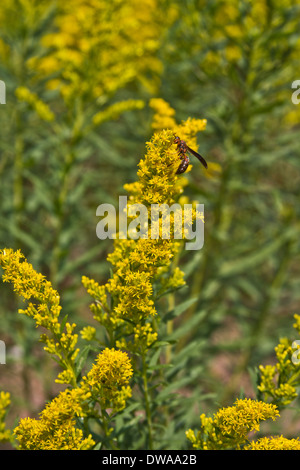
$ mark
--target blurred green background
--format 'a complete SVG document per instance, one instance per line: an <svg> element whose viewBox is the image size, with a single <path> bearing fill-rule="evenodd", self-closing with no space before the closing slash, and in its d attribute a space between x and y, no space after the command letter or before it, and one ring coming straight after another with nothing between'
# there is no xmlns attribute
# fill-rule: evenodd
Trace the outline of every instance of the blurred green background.
<svg viewBox="0 0 300 470"><path fill-rule="evenodd" d="M243 391L250 397L253 391L249 369L274 361L274 348L281 336L292 335L293 313L300 313L299 220L300 151L299 144L300 106L292 103L292 82L300 78L300 2L296 0L218 1L183 0L169 1L74 0L67 2L48 0L2 0L0 7L0 78L6 84L6 104L0 105L0 181L1 187L0 246L20 249L37 270L46 275L60 293L64 311L80 326L92 321L88 306L90 301L81 285L81 276L86 275L103 284L110 275L106 255L112 248L111 240L101 241L96 238L96 207L103 202L118 205L118 197L125 194L123 185L136 179L137 165L153 132L151 126L153 111L149 105L151 98L164 98L176 112L177 123L189 117L207 119L207 129L198 137L199 150L211 165L211 171L207 176L196 161L187 177L186 195L205 205L205 245L199 252L184 251L179 265L186 274L187 287L176 293L178 304L193 299L178 320L178 328L173 334L179 352L188 350L179 366L191 377L184 393L207 406L228 404ZM18 303L9 286L1 284L0 289L0 338L7 344L7 364L0 366L0 387L12 392L19 415L35 414L58 389L53 384L52 363L37 342L39 334L30 320L17 314ZM297 417L287 418L287 428L298 430ZM190 420L196 419L191 410Z"/></svg>

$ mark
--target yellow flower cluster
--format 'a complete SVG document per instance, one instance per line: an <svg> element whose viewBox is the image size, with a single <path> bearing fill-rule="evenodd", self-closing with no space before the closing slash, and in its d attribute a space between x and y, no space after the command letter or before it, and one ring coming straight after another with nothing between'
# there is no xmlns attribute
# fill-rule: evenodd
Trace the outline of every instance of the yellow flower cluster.
<svg viewBox="0 0 300 470"><path fill-rule="evenodd" d="M152 120L152 128L157 132L166 129L173 130L174 133L180 136L182 140L189 140L189 145L193 148L197 148L197 143L195 139L191 139L191 136L195 136L199 132L205 130L207 122L207 119L193 119L189 118L184 124L184 122L178 125L175 119L175 110L164 100L160 98L152 98L149 103L150 108L154 109L154 114ZM221 167L219 163L209 161L207 170L203 173L206 178L213 178L222 171ZM190 172L191 166L186 170ZM184 130L187 129L187 134Z"/></svg>
<svg viewBox="0 0 300 470"><path fill-rule="evenodd" d="M242 10L238 0L221 0L217 5L212 25L212 29L208 27L206 31L201 31L201 37L203 41L207 40L211 43L212 40L217 41L224 41L225 48L216 48L211 47L208 51L205 62L201 65L206 68L214 67L214 71L219 67L225 68L230 62L235 63L243 57L244 53L243 46L244 46L243 39L247 38L253 42L253 39L261 37L263 33L276 27L278 28L284 26L285 34L293 32L297 21L297 13L288 22L284 17L287 13L289 8L297 5L297 0L287 0L283 2L273 2L271 3L266 0L261 0L258 2L254 0L249 0ZM264 43L257 41L251 52L251 59L253 63L259 64L265 56ZM272 39L269 37L270 45Z"/></svg>
<svg viewBox="0 0 300 470"><path fill-rule="evenodd" d="M0 49L1 63L8 61L11 61L13 54L12 49L13 45L17 44L17 41L7 40L12 32L16 35L16 31L23 31L23 35L26 27L32 31L36 31L36 25L41 19L45 17L45 13L49 8L49 1L43 2L39 0L1 0L0 17L0 22L2 25L2 32L0 40ZM20 67L19 63L15 66Z"/></svg>
<svg viewBox="0 0 300 470"><path fill-rule="evenodd" d="M156 132L165 129L173 129L176 127L175 110L167 102L160 98L154 98L149 101L149 106L155 111L152 122L152 127Z"/></svg>
<svg viewBox="0 0 300 470"><path fill-rule="evenodd" d="M282 338L275 349L277 363L274 365L259 366L260 376L260 382L257 388L261 394L262 398L266 401L271 399L273 403L277 404L279 406L285 406L292 402L298 395L297 389L300 384L300 373L299 364L293 362L292 358L294 351L292 347L292 341L286 338ZM296 321L293 326L300 335L300 316L296 314L294 317Z"/></svg>
<svg viewBox="0 0 300 470"><path fill-rule="evenodd" d="M117 346L121 349L138 350L142 355L156 342L158 335L156 331L155 333L149 323L148 323L143 326L139 325L139 324L133 328L133 341L130 341L123 338L117 341Z"/></svg>
<svg viewBox="0 0 300 470"><path fill-rule="evenodd" d="M76 416L85 417L88 410L87 405L87 401L90 395L78 387L72 390L66 390L60 393L55 399L50 402L40 414L40 419L25 418L20 420L18 426L14 429L14 433L19 443L19 450L86 450L91 448L95 443L90 435L86 438L84 438L82 429L76 428Z"/></svg>
<svg viewBox="0 0 300 470"><path fill-rule="evenodd" d="M259 401L250 399L237 399L233 406L226 407L221 409L215 414L213 418L207 417L203 414L200 416L201 424L201 429L195 434L191 429L186 432L186 436L192 443L194 448L205 450L214 450L231 448L235 449L239 449L248 442L248 434L252 431L259 431L260 427L260 422L270 418L274 420L280 415L276 406Z"/></svg>
<svg viewBox="0 0 300 470"><path fill-rule="evenodd" d="M184 284L183 273L175 266L171 268L171 263L180 247L180 242L174 239L174 212L170 219L170 238L164 238L163 224L159 224L159 237L151 238L153 228L149 220L148 238L128 239L117 238L114 242L114 250L107 258L114 269L113 274L105 286L100 286L93 280L83 277L82 282L95 301L91 308L95 319L99 321L106 329L110 338L112 346L127 348L133 352L144 351L156 340L157 336L152 324L152 320L156 315L155 300L156 296L161 295L169 289L174 289ZM147 146L146 157L139 162L138 181L124 186L129 194L128 207L134 204L143 204L148 210L151 204L164 204L170 206L178 199L182 191L183 178L178 178L176 171L180 162L174 140L174 130L164 130L155 134ZM176 133L196 148L196 133L205 129L206 120L200 120L190 119L175 128ZM114 340L114 332L118 327L118 339ZM194 210L191 216L191 223L195 214ZM156 287L154 292L154 282Z"/></svg>
<svg viewBox="0 0 300 470"><path fill-rule="evenodd" d="M54 114L46 103L39 99L36 93L31 92L28 88L24 87L18 87L15 92L16 96L19 101L25 102L30 105L31 108L34 109L41 119L45 121L52 121L56 118Z"/></svg>
<svg viewBox="0 0 300 470"><path fill-rule="evenodd" d="M214 423L217 428L219 428L223 435L229 435L233 437L233 439L245 439L247 434L251 431L259 431L260 427L260 421L270 418L274 419L280 415L275 405L267 404L263 402L250 399L237 399L233 407L226 407L218 411L215 416Z"/></svg>
<svg viewBox="0 0 300 470"><path fill-rule="evenodd" d="M107 348L99 354L90 371L83 377L80 385L72 389L68 389L62 392L48 404L40 414L40 419L23 418L18 425L13 431L18 441L20 450L86 450L96 445L90 434L85 437L83 431L76 426L76 418L85 421L90 417L98 418L109 409L114 413L120 411L125 407L126 401L131 395L131 389L128 384L133 372L130 361L127 354L121 351ZM96 402L100 407L101 414L95 407Z"/></svg>
<svg viewBox="0 0 300 470"><path fill-rule="evenodd" d="M6 428L5 419L7 412L7 408L9 407L10 403L10 394L6 392L1 391L0 394L0 443L5 443L3 442L11 441L12 437L11 431L7 429Z"/></svg>
<svg viewBox="0 0 300 470"><path fill-rule="evenodd" d="M3 282L11 282L14 286L14 291L20 296L27 300L35 299L35 302L30 301L26 309L19 309L19 313L24 314L34 319L37 326L42 326L52 334L50 336L44 332L40 338L45 344L45 350L59 358L59 361L64 370L59 376L57 381L63 383L71 383L76 386L76 378L74 362L79 351L75 346L79 335L72 333L76 325L66 322L62 325L59 321L59 316L61 311L60 298L57 291L53 289L51 283L41 274L36 272L30 263L25 260L20 250L5 249L0 251L0 265L4 269Z"/></svg>
<svg viewBox="0 0 300 470"><path fill-rule="evenodd" d="M26 261L24 256L19 250L15 251L11 249L5 249L0 251L0 264L4 271L3 278L3 282L11 282L14 286L14 291L25 299L29 300L34 297L40 303L37 305L30 303L28 309L19 312L33 317L37 324L58 333L60 328L58 318L61 308L59 304L60 299L58 293L52 287L50 282L46 280L45 276L35 271L31 264Z"/></svg>
<svg viewBox="0 0 300 470"><path fill-rule="evenodd" d="M194 46L195 50L200 50L204 52L201 64L201 69L206 75L214 78L221 75L225 77L234 76L235 70L247 62L247 70L244 77L246 89L255 89L256 93L263 84L265 88L265 79L261 81L261 76L266 76L274 71L270 63L274 64L278 61L281 65L281 73L276 75L276 82L272 85L268 82L270 89L275 85L277 102L289 103L291 94L290 86L285 86L287 75L293 77L293 70L297 69L300 50L300 43L294 35L298 29L299 5L299 0L272 1L264 0L249 0L245 1L235 0L220 0L213 3L213 7L206 16L201 13L205 27L199 29L199 39ZM281 121L288 126L299 123L300 111L299 106L290 106ZM194 27L194 15L188 15L183 19L186 28ZM271 116L272 125L275 117ZM270 34L276 30L276 35ZM286 60L284 68L282 62ZM272 60L270 55L272 50Z"/></svg>
<svg viewBox="0 0 300 470"><path fill-rule="evenodd" d="M91 341L95 338L96 334L96 330L94 327L90 326L85 326L80 332L82 338L87 341Z"/></svg>
<svg viewBox="0 0 300 470"><path fill-rule="evenodd" d="M273 436L268 438L266 437L261 438L256 441L252 441L250 445L245 446L244 450L300 450L300 443L299 439L288 439L281 436Z"/></svg>
<svg viewBox="0 0 300 470"><path fill-rule="evenodd" d="M248 442L247 435L250 431L258 431L260 421L270 418L275 419L279 416L278 408L284 407L293 401L298 395L297 390L300 384L300 370L298 362L293 361L293 355L295 351L292 346L292 342L286 338L282 338L275 349L277 363L273 365L259 366L260 380L257 388L263 401L245 400L237 400L234 406L221 409L212 418L201 415L201 428L196 435L191 429L186 432L186 436L192 443L194 448L201 449L211 449L242 448L246 450L300 450L300 443L299 439L288 439L281 436L274 436L261 438L256 441ZM300 315L295 314L294 328L300 335ZM272 399L272 403L266 402Z"/></svg>
<svg viewBox="0 0 300 470"><path fill-rule="evenodd" d="M68 100L84 94L85 96L100 97L103 102L113 95L115 91L134 79L138 78L143 84L152 89L157 87L158 82L157 77L162 69L162 65L156 54L164 31L174 20L176 13L175 8L170 8L167 17L162 15L160 4L157 0L129 0L125 2L118 0L91 0L87 2L83 0L73 0L72 3L66 2L59 2L55 22L56 32L45 35L42 42L44 46L51 48L51 52L41 58L33 58L30 65L44 77L60 70L62 76L49 80L49 88L55 88L59 87L64 98Z"/></svg>
<svg viewBox="0 0 300 470"><path fill-rule="evenodd" d="M131 99L122 101L115 103L104 110L99 112L93 116L93 122L95 125L99 125L104 122L110 120L117 119L123 112L136 109L142 109L145 104L143 100L136 100Z"/></svg>
<svg viewBox="0 0 300 470"><path fill-rule="evenodd" d="M160 98L154 98L150 100L149 105L154 111L152 122L152 128L157 132L162 131L167 129L172 130L174 134L180 136L181 139L187 141L189 146L196 149L197 147L196 136L198 132L204 131L206 127L207 121L206 119L199 119L189 118L185 121L178 125L175 119L175 110L164 100Z"/></svg>
<svg viewBox="0 0 300 470"><path fill-rule="evenodd" d="M113 412L119 411L125 407L126 401L131 395L131 388L127 385L133 374L131 363L126 353L118 350L106 348L102 353L98 355L96 362L93 364L92 368L84 378L82 387L90 390L92 398L96 400L100 405L102 410L112 407Z"/></svg>

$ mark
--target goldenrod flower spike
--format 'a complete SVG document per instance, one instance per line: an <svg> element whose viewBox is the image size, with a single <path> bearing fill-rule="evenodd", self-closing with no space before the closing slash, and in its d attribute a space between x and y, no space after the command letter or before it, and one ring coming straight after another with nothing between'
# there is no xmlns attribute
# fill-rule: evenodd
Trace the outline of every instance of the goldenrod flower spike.
<svg viewBox="0 0 300 470"><path fill-rule="evenodd" d="M27 262L20 250L5 249L0 251L0 265L4 269L3 282L12 282L15 292L26 300L30 301L26 309L19 309L19 313L24 314L34 319L37 326L42 326L51 334L43 333L40 338L45 344L44 349L52 355L57 356L61 365L64 370L58 377L57 381L61 383L71 383L76 386L75 361L76 357L79 351L76 347L78 335L73 333L76 325L66 322L63 328L60 322L59 317L61 310L59 294L46 279L42 274L36 272L31 264Z"/></svg>
<svg viewBox="0 0 300 470"><path fill-rule="evenodd" d="M18 87L15 92L16 96L19 101L26 102L32 109L36 111L40 118L45 121L54 121L55 117L54 113L51 110L48 105L38 98L38 96L25 87Z"/></svg>
<svg viewBox="0 0 300 470"><path fill-rule="evenodd" d="M283 407L291 403L298 395L297 389L298 389L300 381L300 374L298 361L293 361L293 355L294 351L292 347L292 341L286 338L281 338L280 342L275 348L275 350L277 361L275 365L271 365L259 366L260 380L257 388L261 394L261 397L266 401L271 400L279 406ZM295 315L296 322L293 326L299 334L299 315Z"/></svg>
<svg viewBox="0 0 300 470"><path fill-rule="evenodd" d="M84 417L88 412L87 401L90 397L90 394L80 388L76 388L72 390L66 390L60 393L55 399L50 402L40 414L40 419L25 418L20 420L18 426L14 429L14 433L18 441L20 450L86 450L95 445L91 435L89 435L85 438L82 430L77 428L75 419L77 416Z"/></svg>
<svg viewBox="0 0 300 470"><path fill-rule="evenodd" d="M175 265L171 271L171 264L181 245L180 241L174 239L174 226L173 222L175 215L171 215L170 238L151 238L153 228L149 216L148 237L135 239L117 237L114 241L114 250L107 258L113 268L113 274L105 286L100 286L93 280L83 277L82 282L96 302L91 307L95 319L99 321L107 330L111 345L128 349L133 352L143 353L158 339L152 320L157 316L153 286L154 283L160 283L159 295L168 290L173 290L184 285L183 273ZM170 128L154 134L153 138L146 145L146 155L138 164L138 180L134 183L123 186L128 194L128 206L135 204L143 204L149 211L152 204L164 204L170 206L178 200L183 191L184 180L176 175L176 170L180 162L174 141L174 131ZM174 127L175 131L197 149L195 136L198 131L204 130L206 121L190 119ZM197 212L193 209L189 215L191 224L195 217ZM114 340L114 332L121 326L122 334L118 331L118 340ZM157 105L164 106L164 101L156 100ZM173 114L170 107L165 105L169 113ZM164 235L162 227L159 227L160 235Z"/></svg>
<svg viewBox="0 0 300 470"><path fill-rule="evenodd" d="M112 408L113 412L119 411L125 407L126 401L131 395L131 389L128 385L129 381L133 374L131 363L127 353L118 350L106 348L98 356L91 369L84 378L82 388L90 392L93 399L99 403L102 410L109 408Z"/></svg>
<svg viewBox="0 0 300 470"><path fill-rule="evenodd" d="M108 436L106 410L110 409L113 414L125 408L126 401L131 395L131 389L128 384L133 373L129 357L125 352L106 348L98 356L90 371L82 379L80 385L72 389L66 389L50 402L40 414L40 419L33 419L29 418L21 419L14 431L15 436L19 444L19 449L24 450L88 450L96 444L89 433L85 438L83 431L76 426L76 418L83 420L90 416L94 418L101 419L106 433ZM100 410L96 410L95 403L99 404ZM0 412L1 410L1 394L0 396Z"/></svg>

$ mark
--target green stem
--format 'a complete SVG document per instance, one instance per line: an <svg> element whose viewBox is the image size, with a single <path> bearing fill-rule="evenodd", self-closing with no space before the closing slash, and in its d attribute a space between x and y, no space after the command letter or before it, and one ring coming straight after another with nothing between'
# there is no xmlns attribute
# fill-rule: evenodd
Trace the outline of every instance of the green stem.
<svg viewBox="0 0 300 470"><path fill-rule="evenodd" d="M102 427L106 438L111 450L118 450L118 449L113 442L109 436L110 436L109 428L108 424L108 420L101 407L101 409Z"/></svg>
<svg viewBox="0 0 300 470"><path fill-rule="evenodd" d="M51 262L50 267L50 280L53 285L56 286L56 282L59 264L60 255L61 255L60 239L63 228L64 219L65 213L65 205L68 194L69 180L69 176L70 170L75 159L74 152L70 151L66 158L65 163L65 167L63 172L60 190L57 200L56 205L56 223L54 239L53 244L53 253Z"/></svg>
<svg viewBox="0 0 300 470"><path fill-rule="evenodd" d="M20 224L23 205L23 163L24 143L22 133L21 124L21 120L18 112L16 119L16 137L15 148L14 171L13 198L14 209L15 215L16 225L19 230L21 230Z"/></svg>
<svg viewBox="0 0 300 470"><path fill-rule="evenodd" d="M172 293L168 295L168 310L170 311L174 309L175 305L175 295L176 294ZM166 352L165 356L166 364L170 364L171 362L172 350L172 346L170 343L166 348ZM172 334L173 330L173 319L172 319L168 321L166 327L167 331L167 335L168 337Z"/></svg>
<svg viewBox="0 0 300 470"><path fill-rule="evenodd" d="M171 292L167 297L168 311L170 311L174 310L175 306L175 292ZM179 262L182 249L182 244L181 247L175 255L173 260L172 265L171 271L174 271L176 267L178 267ZM166 352L165 359L167 364L171 364L172 354L172 349L173 347L170 343L166 348ZM168 337L172 334L174 325L174 320L172 319L167 322L166 328L167 330L167 335Z"/></svg>
<svg viewBox="0 0 300 470"><path fill-rule="evenodd" d="M66 202L69 192L70 175L76 156L75 149L82 137L82 103L80 99L79 102L74 105L74 110L75 116L73 121L72 136L69 142L62 173L60 190L56 202L56 223L53 247L53 253L50 265L50 280L55 287L56 284L57 277L61 252L60 239L63 228L65 217L65 208Z"/></svg>
<svg viewBox="0 0 300 470"><path fill-rule="evenodd" d="M142 358L142 363L143 367L142 374L144 389L143 387L145 403L146 418L147 420L148 434L149 450L153 450L153 439L152 424L152 420L150 402L150 398L148 386L147 371L147 366L144 354Z"/></svg>

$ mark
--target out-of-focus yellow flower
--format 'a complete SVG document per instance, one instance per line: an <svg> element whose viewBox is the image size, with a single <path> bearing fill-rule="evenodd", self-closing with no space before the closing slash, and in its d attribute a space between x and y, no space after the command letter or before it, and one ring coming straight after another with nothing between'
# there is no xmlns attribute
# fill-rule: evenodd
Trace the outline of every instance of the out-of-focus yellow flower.
<svg viewBox="0 0 300 470"><path fill-rule="evenodd" d="M7 413L7 409L11 403L10 398L10 393L1 391L0 394L0 443L8 442L12 440L12 434L10 430L6 429L5 418Z"/></svg>
<svg viewBox="0 0 300 470"><path fill-rule="evenodd" d="M88 341L90 341L94 339L96 335L96 330L94 327L90 326L86 326L80 331L81 335L82 338Z"/></svg>
<svg viewBox="0 0 300 470"><path fill-rule="evenodd" d="M144 102L141 100L124 100L126 101L121 101L114 104L110 106L105 110L98 113L94 115L93 120L93 124L98 125L105 121L110 120L117 119L123 112L136 109L142 109L144 106Z"/></svg>
<svg viewBox="0 0 300 470"><path fill-rule="evenodd" d="M36 112L42 120L49 121L53 121L55 117L54 113L50 109L48 105L38 98L38 96L25 87L18 87L15 92L16 95L19 101L27 102Z"/></svg>
<svg viewBox="0 0 300 470"><path fill-rule="evenodd" d="M216 162L207 162L208 167L206 173L205 171L205 175L208 179L212 178L211 179L217 178L220 174L222 170L222 168L220 164Z"/></svg>
<svg viewBox="0 0 300 470"><path fill-rule="evenodd" d="M225 49L225 56L229 63L230 62L235 62L239 60L242 56L242 54L241 50L238 46L234 45L228 45Z"/></svg>
<svg viewBox="0 0 300 470"><path fill-rule="evenodd" d="M42 42L45 47L50 48L49 53L35 62L34 67L43 77L53 72L61 71L59 87L63 96L67 100L85 93L94 98L101 96L106 98L129 82L137 79L150 89L156 88L158 83L157 79L162 69L162 65L157 55L164 32L174 20L177 14L176 7L169 7L167 16L157 0L145 0L141 3L137 0L129 0L125 2L118 0L92 0L88 2L84 0L73 0L71 4L67 2L58 3L58 12L55 19L57 31L44 36ZM53 89L53 84L50 79L48 86Z"/></svg>
<svg viewBox="0 0 300 470"><path fill-rule="evenodd" d="M294 108L292 109L285 115L283 120L284 124L289 125L299 125L300 121L300 105L294 105Z"/></svg>
<svg viewBox="0 0 300 470"><path fill-rule="evenodd" d="M288 65L292 70L296 68L300 49L300 41L297 45L295 38L295 32L297 30L299 0L288 0L284 2L269 2L265 0L251 0L243 2L236 0L221 0L213 3L213 19L210 15L206 20L205 28L201 29L201 40L193 46L199 50L207 51L205 56L201 63L201 69L209 76L229 76L236 73L235 71L237 64L247 62L249 73L245 79L249 85L255 83L263 69L267 71L270 60L270 50L275 51L277 47L284 55L288 49L291 59ZM183 20L188 24L191 15L187 15ZM280 89L284 87L284 78L281 77ZM269 32L277 30L277 35L272 36Z"/></svg>
<svg viewBox="0 0 300 470"><path fill-rule="evenodd" d="M176 125L175 114L175 110L164 100L160 98L154 98L150 100L149 105L155 112L152 122L152 128L156 131L160 131L164 129L173 129Z"/></svg>

